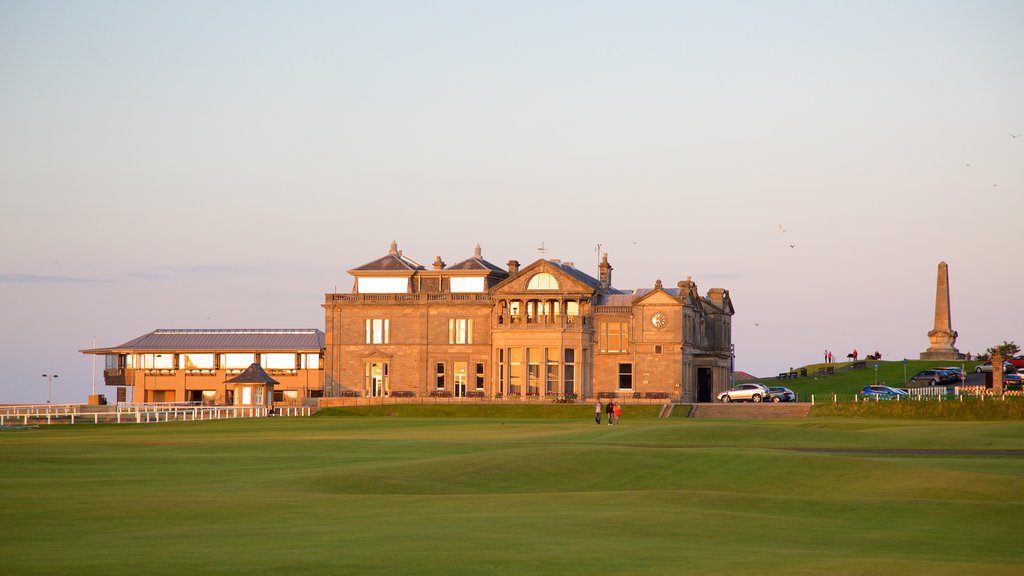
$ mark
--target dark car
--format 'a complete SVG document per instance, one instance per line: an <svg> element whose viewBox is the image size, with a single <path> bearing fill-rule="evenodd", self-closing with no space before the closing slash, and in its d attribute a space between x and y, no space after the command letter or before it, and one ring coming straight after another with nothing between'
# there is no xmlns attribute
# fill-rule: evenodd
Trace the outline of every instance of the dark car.
<svg viewBox="0 0 1024 576"><path fill-rule="evenodd" d="M1003 378L1003 387L1004 391L1021 391L1024 387L1024 376L1019 372L1013 373L1005 374Z"/></svg>
<svg viewBox="0 0 1024 576"><path fill-rule="evenodd" d="M935 385L947 382L950 378L949 374L939 370L931 369L923 370L914 375L909 378L908 383L923 383L929 385Z"/></svg>
<svg viewBox="0 0 1024 576"><path fill-rule="evenodd" d="M903 397L908 397L907 391L882 385L868 385L861 390L861 394L866 398L887 399L895 399Z"/></svg>
<svg viewBox="0 0 1024 576"><path fill-rule="evenodd" d="M785 402L792 402L796 401L796 394L791 390L785 387L768 387L768 396L766 399L774 403Z"/></svg>

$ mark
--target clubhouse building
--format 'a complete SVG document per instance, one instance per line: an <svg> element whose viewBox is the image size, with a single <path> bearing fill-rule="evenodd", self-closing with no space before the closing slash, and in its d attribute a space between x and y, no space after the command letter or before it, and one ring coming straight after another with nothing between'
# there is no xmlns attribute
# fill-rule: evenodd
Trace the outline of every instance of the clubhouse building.
<svg viewBox="0 0 1024 576"><path fill-rule="evenodd" d="M576 399L586 398L659 399L707 403L731 385L732 366L731 321L734 310L727 290L712 287L703 297L690 277L667 289L659 279L651 288L620 290L612 285L612 266L603 253L595 278L569 262L541 258L524 267L512 259L502 268L485 260L478 245L471 257L449 266L438 256L429 268L404 255L394 242L383 257L348 271L354 278L353 292L324 295L325 330L157 330L116 346L81 351L106 357L104 383L118 388L118 402L196 402L232 405L261 405L273 402L297 403L307 398L503 398ZM262 388L231 382L253 364L265 371L264 379L274 383Z"/></svg>
<svg viewBox="0 0 1024 576"><path fill-rule="evenodd" d="M603 253L596 279L567 261L540 259L524 267L511 259L503 269L483 259L479 245L472 256L449 267L438 256L429 269L404 255L393 241L387 255L349 271L355 280L352 294L325 294L324 396L390 397L574 397L658 398L706 402L729 387L732 363L731 320L734 310L727 289L713 288L703 297L689 278L668 289L658 280L652 288L620 291L612 286L612 267Z"/></svg>

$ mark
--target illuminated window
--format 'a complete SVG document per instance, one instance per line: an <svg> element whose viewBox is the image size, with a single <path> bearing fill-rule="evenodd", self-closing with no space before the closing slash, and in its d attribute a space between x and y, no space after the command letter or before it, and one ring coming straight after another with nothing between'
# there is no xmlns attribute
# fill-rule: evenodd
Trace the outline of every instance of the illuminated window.
<svg viewBox="0 0 1024 576"><path fill-rule="evenodd" d="M367 319L365 322L366 344L389 344L389 319Z"/></svg>
<svg viewBox="0 0 1024 576"><path fill-rule="evenodd" d="M600 328L600 339L599 344L601 352L626 352L628 347L628 324L625 322L602 322Z"/></svg>
<svg viewBox="0 0 1024 576"><path fill-rule="evenodd" d="M559 287L557 280L554 276L548 273L539 273L530 278L527 287L528 290L557 290Z"/></svg>
<svg viewBox="0 0 1024 576"><path fill-rule="evenodd" d="M473 323L472 319L449 319L448 330L448 344L472 344L472 333Z"/></svg>

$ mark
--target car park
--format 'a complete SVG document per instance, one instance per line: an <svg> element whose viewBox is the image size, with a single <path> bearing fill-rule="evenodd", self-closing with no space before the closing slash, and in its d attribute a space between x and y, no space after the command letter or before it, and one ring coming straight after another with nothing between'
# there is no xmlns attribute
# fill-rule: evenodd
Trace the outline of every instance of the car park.
<svg viewBox="0 0 1024 576"><path fill-rule="evenodd" d="M895 399L908 396L908 392L905 390L882 385L868 385L861 390L861 394L866 398L887 399Z"/></svg>
<svg viewBox="0 0 1024 576"><path fill-rule="evenodd" d="M796 394L791 390L785 387L768 387L768 396L766 399L774 403L785 402L792 402L796 401Z"/></svg>
<svg viewBox="0 0 1024 576"><path fill-rule="evenodd" d="M759 403L768 397L769 393L768 388L764 385L752 383L747 383L734 386L728 390L719 394L717 398L720 402L727 403L737 401L749 401Z"/></svg>
<svg viewBox="0 0 1024 576"><path fill-rule="evenodd" d="M932 369L927 369L919 372L910 377L907 384L913 383L914 384L921 383L931 385L943 384L950 380L950 375L943 371Z"/></svg>

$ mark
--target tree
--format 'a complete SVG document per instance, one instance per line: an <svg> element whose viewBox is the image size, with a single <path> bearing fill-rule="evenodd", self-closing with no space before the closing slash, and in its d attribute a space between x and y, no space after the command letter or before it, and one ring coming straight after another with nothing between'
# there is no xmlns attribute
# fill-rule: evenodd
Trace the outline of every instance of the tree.
<svg viewBox="0 0 1024 576"><path fill-rule="evenodd" d="M1018 355L1021 349L1015 342L1007 342L1005 341L1000 345L995 346L988 349L989 356L999 353L1005 361Z"/></svg>

